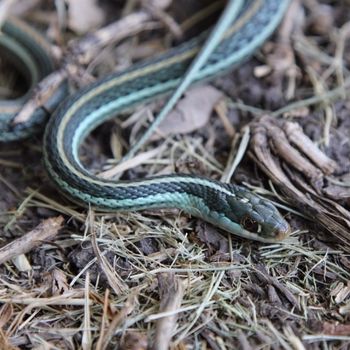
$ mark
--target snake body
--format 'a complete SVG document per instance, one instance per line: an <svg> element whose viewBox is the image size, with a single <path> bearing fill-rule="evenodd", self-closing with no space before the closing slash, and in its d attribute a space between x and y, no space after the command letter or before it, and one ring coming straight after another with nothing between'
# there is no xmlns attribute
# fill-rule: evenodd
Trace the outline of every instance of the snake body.
<svg viewBox="0 0 350 350"><path fill-rule="evenodd" d="M14 119L25 103L31 96L33 91L39 82L54 70L55 64L51 54L51 48L48 42L36 31L22 21L11 18L1 27L0 38L0 50L1 54L0 59L4 58L13 63L20 72L23 78L24 83L28 86L27 93L19 98L4 100L0 100L0 142L6 142L16 140L30 136L43 126L50 114L57 106L67 94L66 84L62 84L50 98L44 106L36 108L28 121L16 124L13 123Z"/></svg>
<svg viewBox="0 0 350 350"><path fill-rule="evenodd" d="M150 60L135 65L123 72L114 74L87 87L64 101L49 120L44 134L44 161L50 177L60 190L77 201L96 207L109 210L139 210L151 208L160 208L175 207L202 219L239 236L264 242L274 242L287 236L290 231L289 225L273 205L244 188L233 184L226 184L200 176L184 175L171 175L154 177L132 181L115 181L98 178L86 170L80 162L78 154L79 147L89 133L99 125L124 110L161 95L168 94L175 90L191 63L205 41L205 34ZM287 0L253 0L243 2L238 18L226 32L220 43L194 78L194 82L212 78L230 69L246 58L264 42L276 27L281 19L288 4ZM9 134L12 128L14 132L18 126L0 126L0 135Z"/></svg>

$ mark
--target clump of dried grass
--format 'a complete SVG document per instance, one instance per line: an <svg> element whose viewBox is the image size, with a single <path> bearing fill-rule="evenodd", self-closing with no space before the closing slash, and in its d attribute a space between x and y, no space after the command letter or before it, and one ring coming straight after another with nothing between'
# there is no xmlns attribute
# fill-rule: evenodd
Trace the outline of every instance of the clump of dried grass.
<svg viewBox="0 0 350 350"><path fill-rule="evenodd" d="M177 349L209 347L213 349L238 349L269 348L273 349L340 348L346 348L350 342L348 321L350 308L350 257L338 246L325 237L302 218L299 212L286 207L292 214L288 217L296 231L284 242L268 245L244 241L188 217L177 211L167 210L138 213L97 213L92 210L82 210L50 192L47 188L24 191L18 191L11 176L22 164L22 159L12 160L13 145L0 153L2 164L13 169L0 178L2 189L15 195L18 200L17 209L5 208L0 214L5 234L18 236L28 232L26 223L35 224L41 217L63 214L67 220L53 242L44 241L27 255L29 259L25 264L14 265L8 261L1 267L0 310L0 347L9 349L31 347L75 349L106 349L118 346L125 349L167 348L169 342ZM189 136L169 136L150 158L151 144L145 154L134 161L131 168L137 167L132 176L145 173L152 175L180 171L192 172L193 168L210 177L229 179L238 163L232 155L228 164L223 165L230 148L216 150L216 146L223 137L229 139L222 117L208 126L205 133L200 131ZM347 71L341 63L339 53L334 57L313 45L301 45L312 40L301 32L294 43L299 43L298 54L306 59L312 54L313 62L332 67L345 76L340 85L322 82L313 96L280 109L274 114L290 113L320 102L326 96L339 100L343 92L347 93ZM329 138L332 101L328 98L323 104L325 116L324 130L325 140ZM266 191L255 177L254 189L276 200L280 199L273 187ZM256 115L258 111L250 107L248 102L233 105L241 110ZM244 143L233 142L233 155L239 147L244 155ZM236 176L245 179L249 177L243 165ZM313 86L320 85L320 80L311 79Z"/></svg>

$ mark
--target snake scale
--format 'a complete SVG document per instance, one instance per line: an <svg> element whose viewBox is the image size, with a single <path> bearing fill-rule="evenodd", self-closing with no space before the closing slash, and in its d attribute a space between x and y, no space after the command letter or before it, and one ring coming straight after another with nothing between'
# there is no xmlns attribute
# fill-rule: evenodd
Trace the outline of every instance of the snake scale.
<svg viewBox="0 0 350 350"><path fill-rule="evenodd" d="M106 210L139 210L153 208L178 208L238 236L263 242L275 242L288 236L290 232L289 225L275 207L267 200L261 198L243 187L233 184L227 184L200 176L176 174L129 181L119 181L107 180L92 175L81 163L78 155L79 147L90 132L99 125L121 112L159 96L173 93L183 80L202 47L208 43L208 32L203 34L168 51L143 62L134 65L122 72L111 74L61 101L66 92L59 91L45 107L38 107L29 120L23 123L13 123L14 119L24 102L28 100L34 86L54 68L44 40L34 31L17 21L8 20L3 27L0 39L0 51L9 57L26 78L29 86L29 92L18 100L0 100L0 141L5 142L29 136L46 122L50 110L56 110L46 124L43 146L44 160L49 176L62 192L80 203ZM259 48L272 33L282 18L288 5L288 0L253 0L241 1L237 0L233 6L235 12L227 29L213 50L196 72L191 81L195 83L213 78L237 66ZM224 11L232 11L228 4Z"/></svg>

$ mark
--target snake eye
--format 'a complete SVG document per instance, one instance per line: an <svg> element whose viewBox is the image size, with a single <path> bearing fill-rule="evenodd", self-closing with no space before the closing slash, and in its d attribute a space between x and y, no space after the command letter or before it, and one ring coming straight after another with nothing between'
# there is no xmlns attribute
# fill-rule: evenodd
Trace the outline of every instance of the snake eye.
<svg viewBox="0 0 350 350"><path fill-rule="evenodd" d="M255 232L259 233L261 230L261 226L257 221L250 217L251 216L245 215L241 220L240 224L244 229L249 231L251 232Z"/></svg>

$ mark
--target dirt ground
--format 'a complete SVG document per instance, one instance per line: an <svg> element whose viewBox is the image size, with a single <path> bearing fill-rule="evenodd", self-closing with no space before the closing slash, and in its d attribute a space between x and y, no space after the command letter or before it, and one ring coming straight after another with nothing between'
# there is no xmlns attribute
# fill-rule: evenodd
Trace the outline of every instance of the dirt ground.
<svg viewBox="0 0 350 350"><path fill-rule="evenodd" d="M167 338L172 349L350 349L350 119L349 115L350 57L350 1L292 0L284 21L269 40L253 56L230 73L189 90L156 137L152 138L122 175L123 180L177 172L203 175L215 179L232 178L232 182L244 185L277 204L292 228L292 235L284 241L273 244L263 244L238 238L175 209L124 213L107 213L81 208L62 196L49 180L42 162L41 134L35 135L29 139L0 145L0 257L10 253L0 266L0 349L166 349L168 345L154 345ZM111 71L121 70L201 31L201 26L185 30L179 25L189 16L210 5L210 1L174 1L163 11L146 1L140 8L140 1L87 1L77 11L69 0L70 10L63 10L56 1L18 1L10 11L37 26L54 44L61 65L69 43L85 37L96 28L147 9L152 14L137 34L130 32L120 42L107 45L91 60L70 76L70 89L76 90ZM159 100L138 108L118 121L108 122L90 135L81 150L81 160L94 173L112 171L128 145L135 141L165 100ZM18 76L7 71L7 62L1 62L0 83L18 91ZM285 156L297 148L292 131L297 133L308 149L296 152L294 162ZM241 159L232 176L228 174L241 153ZM308 153L314 146L317 160L322 159L322 165ZM203 105L208 104L198 113L198 104Z"/></svg>

